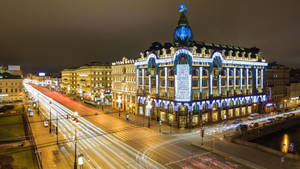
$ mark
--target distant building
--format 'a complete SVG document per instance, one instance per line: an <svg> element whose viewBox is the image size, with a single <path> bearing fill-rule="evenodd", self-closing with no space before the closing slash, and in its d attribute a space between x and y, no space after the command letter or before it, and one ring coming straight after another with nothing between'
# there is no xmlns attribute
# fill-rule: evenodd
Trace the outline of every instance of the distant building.
<svg viewBox="0 0 300 169"><path fill-rule="evenodd" d="M8 65L6 66L0 66L0 73L4 73L5 72L9 73L13 75L18 75L22 77L23 76L22 72L21 67L20 65Z"/></svg>
<svg viewBox="0 0 300 169"><path fill-rule="evenodd" d="M92 101L96 101L100 100L101 95L104 94L106 101L111 101L111 81L112 83L111 74L111 65L96 62L91 63L83 66L73 68L65 69L61 72L62 78L62 89L64 93L69 94L75 94L83 99Z"/></svg>
<svg viewBox="0 0 300 169"><path fill-rule="evenodd" d="M180 128L187 127L196 127L204 124L242 117L252 113L262 113L264 105L267 100L264 90L264 84L265 68L268 64L258 48L244 48L236 46L212 43L194 41L192 30L186 17L187 9L183 3L179 8L180 14L180 18L177 26L174 32L174 39L173 43L166 43L163 45L159 43L153 43L151 47L142 53L135 63L136 70L138 114L153 119L159 119L163 122Z"/></svg>
<svg viewBox="0 0 300 169"><path fill-rule="evenodd" d="M290 79L290 70L288 67L275 63L277 62L272 62L268 67L265 72L265 79L266 83L265 88L265 92L267 96L268 100L268 104L266 106L266 110L267 112L278 111L282 111L287 108L287 101L289 98L288 94Z"/></svg>
<svg viewBox="0 0 300 169"><path fill-rule="evenodd" d="M125 57L120 61L119 61L112 63L112 107L116 109L118 109L122 111L126 111L133 114L136 114L137 110L136 93L136 84L135 65L134 67L135 60L128 59Z"/></svg>
<svg viewBox="0 0 300 169"><path fill-rule="evenodd" d="M27 74L26 77L25 82L28 83L32 83L37 85L41 85L41 86L50 88L54 90L60 90L61 86L61 77L57 76L47 75L40 76L39 74L41 73L36 74L38 75L34 74Z"/></svg>
<svg viewBox="0 0 300 169"><path fill-rule="evenodd" d="M288 106L291 107L296 107L300 105L300 82L296 83L290 83L289 90Z"/></svg>
<svg viewBox="0 0 300 169"><path fill-rule="evenodd" d="M12 102L21 101L23 100L23 80L21 76L19 75L11 74L5 71L6 72L0 73L0 103L8 103Z"/></svg>

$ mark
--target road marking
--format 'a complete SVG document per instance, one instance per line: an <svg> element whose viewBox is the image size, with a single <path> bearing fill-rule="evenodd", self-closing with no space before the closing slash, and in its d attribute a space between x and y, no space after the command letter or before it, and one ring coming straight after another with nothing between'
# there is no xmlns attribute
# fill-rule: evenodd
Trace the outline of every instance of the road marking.
<svg viewBox="0 0 300 169"><path fill-rule="evenodd" d="M169 165L177 163L183 161L194 158L195 157L200 157L206 155L211 154L211 152L204 152L206 153L201 153L201 154L194 156L196 155L192 155L186 158L180 160L174 161L167 163L163 164L166 166L170 166Z"/></svg>

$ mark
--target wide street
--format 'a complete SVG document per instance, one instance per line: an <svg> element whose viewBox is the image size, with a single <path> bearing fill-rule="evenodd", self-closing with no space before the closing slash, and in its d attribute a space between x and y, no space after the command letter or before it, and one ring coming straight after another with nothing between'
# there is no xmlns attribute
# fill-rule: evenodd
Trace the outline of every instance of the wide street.
<svg viewBox="0 0 300 169"><path fill-rule="evenodd" d="M26 85L26 88L42 107L51 110L52 124L56 126L56 114L58 114L58 119L59 133L63 136L64 140L59 140L60 144L66 145L67 155L72 156L66 158L74 160L74 147L75 129L77 133L78 154L83 154L85 161L84 165L90 168L186 168L239 168L246 168L237 164L215 154L203 150L196 147L191 144L192 140L200 138L199 134L180 135L182 134L167 135L163 135L156 131L143 127L138 126L102 112L96 109L84 105L60 94L38 86L34 86ZM66 119L67 114L72 115L76 111L80 117L78 124L71 119ZM50 111L44 111L48 117ZM70 163L74 162L70 160Z"/></svg>

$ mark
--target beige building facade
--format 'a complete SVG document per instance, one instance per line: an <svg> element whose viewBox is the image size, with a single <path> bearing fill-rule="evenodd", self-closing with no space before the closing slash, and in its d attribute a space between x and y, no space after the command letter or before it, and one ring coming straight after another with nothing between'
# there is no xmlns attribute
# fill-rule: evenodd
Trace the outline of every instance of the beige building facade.
<svg viewBox="0 0 300 169"><path fill-rule="evenodd" d="M110 101L111 85L111 66L109 65L97 63L94 63L86 65L76 68L66 69L61 72L62 76L62 83L61 85L63 93L77 95L83 99L93 101L99 101L101 97L105 97L106 101Z"/></svg>
<svg viewBox="0 0 300 169"><path fill-rule="evenodd" d="M132 114L136 114L137 110L136 93L136 84L135 67L134 65L135 61L125 57L120 61L112 63L112 106L113 108L121 111L125 111Z"/></svg>
<svg viewBox="0 0 300 169"><path fill-rule="evenodd" d="M7 103L11 102L22 101L23 99L23 79L8 79L0 78L0 103Z"/></svg>

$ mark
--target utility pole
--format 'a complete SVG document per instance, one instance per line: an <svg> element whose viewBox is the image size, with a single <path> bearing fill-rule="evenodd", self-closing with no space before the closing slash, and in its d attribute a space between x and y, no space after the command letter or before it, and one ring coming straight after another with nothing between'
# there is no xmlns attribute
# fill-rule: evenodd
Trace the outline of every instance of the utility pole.
<svg viewBox="0 0 300 169"><path fill-rule="evenodd" d="M56 135L57 139L56 137L57 144L58 146L58 113L57 111L57 116L56 123L57 121L56 128Z"/></svg>
<svg viewBox="0 0 300 169"><path fill-rule="evenodd" d="M77 169L77 130L75 126L75 150L74 163L74 169Z"/></svg>
<svg viewBox="0 0 300 169"><path fill-rule="evenodd" d="M50 134L51 132L52 125L51 122L51 100L49 103L50 107L49 112L50 110L50 120L49 125L50 123L49 132Z"/></svg>

